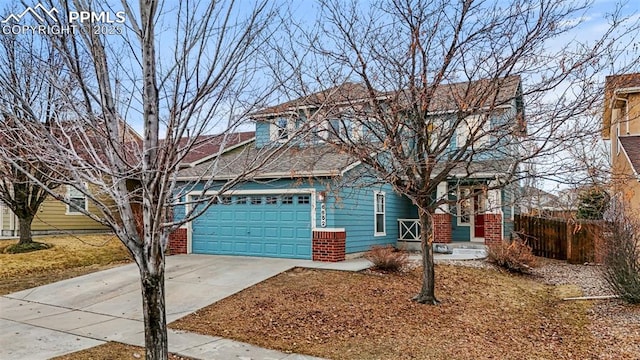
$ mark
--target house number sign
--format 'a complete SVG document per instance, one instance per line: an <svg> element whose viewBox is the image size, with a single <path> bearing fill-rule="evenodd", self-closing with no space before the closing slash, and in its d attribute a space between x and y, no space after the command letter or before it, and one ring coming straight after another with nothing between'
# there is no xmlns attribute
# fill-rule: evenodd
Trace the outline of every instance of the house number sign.
<svg viewBox="0 0 640 360"><path fill-rule="evenodd" d="M321 219L320 223L322 228L326 227L326 207L325 203L321 203Z"/></svg>

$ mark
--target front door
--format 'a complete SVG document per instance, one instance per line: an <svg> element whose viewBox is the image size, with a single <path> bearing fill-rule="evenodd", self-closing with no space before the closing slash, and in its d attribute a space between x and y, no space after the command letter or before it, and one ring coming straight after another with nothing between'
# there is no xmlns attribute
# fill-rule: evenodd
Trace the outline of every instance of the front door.
<svg viewBox="0 0 640 360"><path fill-rule="evenodd" d="M473 198L474 217L473 226L473 238L476 239L484 238L484 220L485 206L484 195L481 189L476 189Z"/></svg>

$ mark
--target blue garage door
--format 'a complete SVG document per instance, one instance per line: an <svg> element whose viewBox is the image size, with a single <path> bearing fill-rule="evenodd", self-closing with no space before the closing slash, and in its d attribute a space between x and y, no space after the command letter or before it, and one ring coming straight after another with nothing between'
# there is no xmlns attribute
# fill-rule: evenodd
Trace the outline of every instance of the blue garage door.
<svg viewBox="0 0 640 360"><path fill-rule="evenodd" d="M311 207L310 194L282 195L274 194L272 195L236 195L222 197L219 202L213 205L201 216L192 222L192 252L203 254L237 255L311 259Z"/></svg>

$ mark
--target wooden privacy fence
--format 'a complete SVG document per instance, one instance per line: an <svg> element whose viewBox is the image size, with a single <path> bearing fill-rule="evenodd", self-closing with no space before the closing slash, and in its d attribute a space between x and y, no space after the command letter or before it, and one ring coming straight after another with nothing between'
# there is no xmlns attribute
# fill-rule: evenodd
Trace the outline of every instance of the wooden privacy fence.
<svg viewBox="0 0 640 360"><path fill-rule="evenodd" d="M515 232L532 248L534 255L555 259L566 260L570 263L601 262L601 257L598 250L604 225L604 221L541 218L532 216L516 215L514 220Z"/></svg>

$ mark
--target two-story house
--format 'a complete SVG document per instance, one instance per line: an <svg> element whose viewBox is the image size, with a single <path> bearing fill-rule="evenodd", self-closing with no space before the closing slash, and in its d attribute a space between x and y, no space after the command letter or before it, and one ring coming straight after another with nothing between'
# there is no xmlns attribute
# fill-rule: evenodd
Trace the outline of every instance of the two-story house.
<svg viewBox="0 0 640 360"><path fill-rule="evenodd" d="M611 167L611 183L613 192L621 199L633 216L640 217L640 72L631 74L615 75L606 77L603 122L603 138L610 141Z"/></svg>
<svg viewBox="0 0 640 360"><path fill-rule="evenodd" d="M325 108L357 104L365 89L357 84L346 84L261 110L252 115L256 127L255 140L212 159L184 169L179 173L179 181L189 189L183 201L190 202L202 195L205 182L222 184L227 180L248 171L253 171L248 182L242 182L227 191L199 217L171 235L170 246L173 252L279 257L334 261L342 260L350 254L366 251L375 245L419 247L417 209L409 199L394 192L391 186L383 181L359 183L357 179L367 172L358 159L340 151L326 141L331 131L341 131L354 138L366 138L367 134L356 121L342 125L338 130L330 119L314 116ZM510 170L509 155L503 145L494 155L481 157L477 163L454 169L447 180L440 182L434 197L449 199L450 204L439 209L434 218L435 242L485 242L500 241L511 233L514 210L514 189L497 189L489 186ZM523 114L520 79L514 76L499 93L506 99L497 111L496 119L515 123L522 120ZM451 146L466 139L468 128L459 130ZM177 207L175 216L181 216L183 209ZM214 185L206 194L217 194ZM473 175L467 176L469 168L475 168ZM438 109L436 116L442 116L442 109Z"/></svg>

